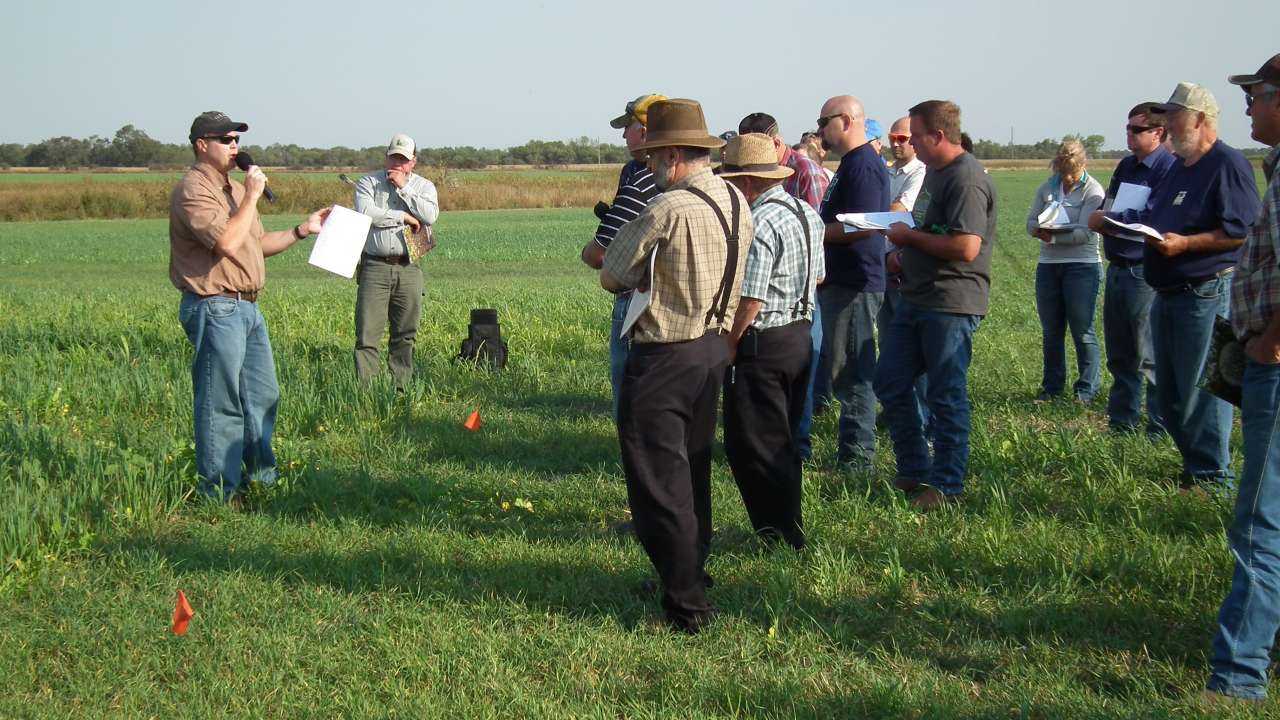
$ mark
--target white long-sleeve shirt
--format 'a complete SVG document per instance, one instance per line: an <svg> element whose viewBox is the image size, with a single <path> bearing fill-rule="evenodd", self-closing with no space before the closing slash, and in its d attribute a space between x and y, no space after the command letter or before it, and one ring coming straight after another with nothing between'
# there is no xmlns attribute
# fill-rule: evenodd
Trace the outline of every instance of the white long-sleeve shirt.
<svg viewBox="0 0 1280 720"><path fill-rule="evenodd" d="M387 180L387 172L383 170L366 175L358 181L355 192L355 210L371 217L372 221L363 251L370 255L382 257L409 254L402 231L405 226L403 213L408 212L425 225L433 225L438 218L439 210L436 187L430 181L416 174L410 174L408 181L403 188L397 188Z"/></svg>

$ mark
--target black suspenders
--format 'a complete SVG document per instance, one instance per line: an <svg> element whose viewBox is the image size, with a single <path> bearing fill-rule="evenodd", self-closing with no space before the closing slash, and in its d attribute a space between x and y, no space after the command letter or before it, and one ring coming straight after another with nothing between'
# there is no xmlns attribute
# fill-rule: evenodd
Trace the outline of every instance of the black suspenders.
<svg viewBox="0 0 1280 720"><path fill-rule="evenodd" d="M726 315L736 273L739 250L739 239L737 233L740 215L740 203L736 193L732 187L727 187L731 203L732 225L728 222L719 206L705 192L693 187L683 188L698 197L711 207L720 222L726 238L727 250L727 259L720 286L704 319L704 325L709 325L713 317L717 319L718 327L722 327Z"/></svg>
<svg viewBox="0 0 1280 720"><path fill-rule="evenodd" d="M791 310L791 316L793 320L802 317L809 309L811 304L809 300L810 292L811 268L811 235L807 219L798 205L801 201L797 199L797 206L793 207L779 199L769 199L765 204L775 204L786 208L794 213L800 222L805 238L805 244L803 248L805 268L802 294L798 302Z"/></svg>

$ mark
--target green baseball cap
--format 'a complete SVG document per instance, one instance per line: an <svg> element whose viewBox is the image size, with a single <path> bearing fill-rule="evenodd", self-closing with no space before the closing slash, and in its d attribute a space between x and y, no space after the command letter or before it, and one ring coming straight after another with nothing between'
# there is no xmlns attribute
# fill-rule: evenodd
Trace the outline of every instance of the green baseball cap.
<svg viewBox="0 0 1280 720"><path fill-rule="evenodd" d="M1166 113L1184 109L1198 112L1202 112L1211 117L1217 117L1219 113L1219 108L1215 98L1207 88L1197 84L1186 82L1180 82L1167 102L1162 104L1152 104L1151 110L1156 113Z"/></svg>

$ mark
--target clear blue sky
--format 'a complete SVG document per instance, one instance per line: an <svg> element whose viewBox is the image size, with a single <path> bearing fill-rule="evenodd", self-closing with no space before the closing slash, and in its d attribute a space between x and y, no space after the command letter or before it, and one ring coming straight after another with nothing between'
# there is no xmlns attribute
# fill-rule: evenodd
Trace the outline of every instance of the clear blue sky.
<svg viewBox="0 0 1280 720"><path fill-rule="evenodd" d="M5 105L0 141L28 143L56 136L108 135L131 123L163 142L184 142L192 118L205 109L220 109L249 124L252 143L292 142L309 147L381 145L395 132L409 132L424 146L465 145L506 147L534 139L568 139L584 135L622 143L607 123L636 94L655 92L701 100L713 132L729 129L747 112L766 111L778 116L784 136L793 141L813 124L826 97L847 92L861 97L871 116L887 124L918 100L943 97L960 103L965 129L977 138L1024 142L1076 132L1105 135L1107 147L1121 147L1125 111L1139 100L1165 100L1180 79L1206 84L1220 100L1222 138L1238 147L1252 147L1241 91L1224 81L1229 73L1252 72L1279 49L1280 4L1277 0L1004 2L987 0L885 4L827 2L583 2L331 2L190 3L183 0L64 1L7 3L5 41L0 46L0 93Z"/></svg>

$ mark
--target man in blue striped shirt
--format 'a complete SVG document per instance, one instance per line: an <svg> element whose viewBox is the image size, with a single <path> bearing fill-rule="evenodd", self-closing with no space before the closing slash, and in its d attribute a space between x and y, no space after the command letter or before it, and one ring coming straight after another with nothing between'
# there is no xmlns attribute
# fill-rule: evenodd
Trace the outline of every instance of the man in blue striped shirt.
<svg viewBox="0 0 1280 720"><path fill-rule="evenodd" d="M600 223L592 240L582 249L581 260L596 271L602 267L605 251L622 226L635 219L658 193L652 174L645 164L647 153L633 149L646 141L647 111L652 104L667 98L656 94L647 94L627 103L624 113L610 122L611 127L623 130L623 137L634 158L623 167L613 203L600 213ZM618 398L628 350L627 340L621 336L621 328L629 304L630 292L617 294L614 302L610 332L610 374L614 420L618 418Z"/></svg>
<svg viewBox="0 0 1280 720"><path fill-rule="evenodd" d="M815 303L815 289L825 273L823 241L825 226L814 208L785 192L780 181L794 174L792 169L779 164L773 140L764 133L747 133L728 142L720 175L740 189L751 206L754 233L747 259L740 300L728 341L733 362L724 387L725 451L756 533L771 540L782 539L798 550L805 545L801 515L802 456L796 437L807 397L811 347L809 337Z"/></svg>

